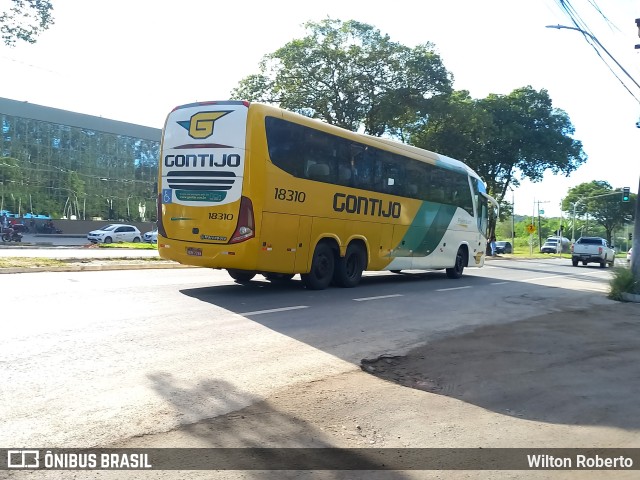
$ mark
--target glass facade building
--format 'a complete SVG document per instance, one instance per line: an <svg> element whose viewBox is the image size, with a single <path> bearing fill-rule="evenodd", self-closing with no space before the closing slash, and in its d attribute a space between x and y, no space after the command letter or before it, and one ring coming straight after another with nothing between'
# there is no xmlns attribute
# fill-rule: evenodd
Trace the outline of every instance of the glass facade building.
<svg viewBox="0 0 640 480"><path fill-rule="evenodd" d="M162 130L8 99L0 98L0 186L2 197L0 209L21 215L29 213L50 215L56 218L73 218L84 219L99 218L117 220L155 220L156 212L155 206L157 170Z"/></svg>

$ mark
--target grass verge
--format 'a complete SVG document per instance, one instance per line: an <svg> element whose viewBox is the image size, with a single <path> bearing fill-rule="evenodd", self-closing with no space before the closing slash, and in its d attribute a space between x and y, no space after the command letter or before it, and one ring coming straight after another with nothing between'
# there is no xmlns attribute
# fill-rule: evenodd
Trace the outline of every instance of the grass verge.
<svg viewBox="0 0 640 480"><path fill-rule="evenodd" d="M618 267L614 269L613 277L610 282L610 291L608 297L611 299L621 301L623 293L636 293L640 292L640 285L634 278L630 268Z"/></svg>
<svg viewBox="0 0 640 480"><path fill-rule="evenodd" d="M157 244L148 243L144 242L133 243L127 242L121 242L123 243L99 244L95 244L98 248L111 249L117 249L121 248L141 250L158 250Z"/></svg>

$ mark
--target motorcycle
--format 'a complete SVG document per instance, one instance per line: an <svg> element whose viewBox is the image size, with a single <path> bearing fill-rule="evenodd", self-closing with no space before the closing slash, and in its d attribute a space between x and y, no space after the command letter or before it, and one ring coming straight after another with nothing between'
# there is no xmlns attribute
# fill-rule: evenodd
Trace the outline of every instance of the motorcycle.
<svg viewBox="0 0 640 480"><path fill-rule="evenodd" d="M1 238L3 242L21 242L22 240L22 234L18 231L12 228L4 228L1 234Z"/></svg>

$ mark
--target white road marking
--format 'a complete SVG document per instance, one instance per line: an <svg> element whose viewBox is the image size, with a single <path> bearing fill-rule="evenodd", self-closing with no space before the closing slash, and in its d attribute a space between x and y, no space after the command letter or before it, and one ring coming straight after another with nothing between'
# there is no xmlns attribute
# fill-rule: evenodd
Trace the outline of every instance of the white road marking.
<svg viewBox="0 0 640 480"><path fill-rule="evenodd" d="M527 279L519 280L522 282L531 282L535 281L548 279L562 277L567 277L563 275L550 275L552 276L539 277Z"/></svg>
<svg viewBox="0 0 640 480"><path fill-rule="evenodd" d="M461 287L456 287L440 289L436 289L435 291L439 291L439 292L456 290L467 289L472 287L470 286L463 286Z"/></svg>
<svg viewBox="0 0 640 480"><path fill-rule="evenodd" d="M502 281L504 282L495 282L489 284L491 285L500 285L510 283L512 282Z"/></svg>
<svg viewBox="0 0 640 480"><path fill-rule="evenodd" d="M255 311L249 312L239 313L239 315L246 316L258 315L271 313L275 313L285 311L301 309L309 308L309 306L293 306L291 307L285 307L272 309Z"/></svg>
<svg viewBox="0 0 640 480"><path fill-rule="evenodd" d="M389 295L371 297L355 298L352 300L357 301L364 301L382 299L395 297L399 297L404 296L401 294L393 294Z"/></svg>

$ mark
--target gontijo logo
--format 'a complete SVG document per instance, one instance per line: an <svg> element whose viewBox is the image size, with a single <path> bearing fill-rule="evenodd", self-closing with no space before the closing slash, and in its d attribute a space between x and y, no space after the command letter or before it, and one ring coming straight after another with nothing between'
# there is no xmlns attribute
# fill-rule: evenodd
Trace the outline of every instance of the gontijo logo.
<svg viewBox="0 0 640 480"><path fill-rule="evenodd" d="M212 111L210 112L200 112L195 114L187 121L177 121L177 123L188 131L190 136L195 139L203 139L207 138L213 134L214 126L215 121L233 111Z"/></svg>

